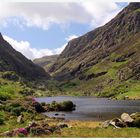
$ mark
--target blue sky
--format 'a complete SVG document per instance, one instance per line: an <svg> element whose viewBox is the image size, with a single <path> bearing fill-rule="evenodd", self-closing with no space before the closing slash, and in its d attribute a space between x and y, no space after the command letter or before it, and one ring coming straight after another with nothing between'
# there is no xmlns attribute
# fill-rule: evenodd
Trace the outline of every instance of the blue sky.
<svg viewBox="0 0 140 140"><path fill-rule="evenodd" d="M29 3L31 4L25 3L1 3L0 6L1 11L0 16L0 30L6 40L17 50L24 54L27 58L32 59L41 57L45 55L60 54L65 47L68 41L81 35L95 28L104 24L114 17L121 9L128 5L128 3L116 3L112 2L108 3L86 2L81 3Z"/></svg>

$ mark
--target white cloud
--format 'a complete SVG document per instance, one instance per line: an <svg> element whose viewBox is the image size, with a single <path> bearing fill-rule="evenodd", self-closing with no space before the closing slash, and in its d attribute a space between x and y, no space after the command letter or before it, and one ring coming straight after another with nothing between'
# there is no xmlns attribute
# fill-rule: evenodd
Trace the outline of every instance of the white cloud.
<svg viewBox="0 0 140 140"><path fill-rule="evenodd" d="M89 12L88 13L92 16L91 22L92 26L100 26L104 24L113 18L121 9L115 2L98 1L93 1L95 2L87 1L89 2L82 3L83 6L85 10Z"/></svg>
<svg viewBox="0 0 140 140"><path fill-rule="evenodd" d="M10 43L14 49L20 52L29 59L33 59L32 60L36 58L41 58L41 57L50 55L59 54L63 51L67 44L68 43L66 43L60 47L52 50L45 48L47 49L38 49L31 47L30 43L27 41L18 41L12 38L5 35L4 36L3 35L4 39ZM68 41L74 38L79 37L75 35L73 35L69 36L67 39L66 37L66 41Z"/></svg>
<svg viewBox="0 0 140 140"><path fill-rule="evenodd" d="M69 41L73 39L79 37L76 35L71 35L65 39L67 40L65 41Z"/></svg>
<svg viewBox="0 0 140 140"><path fill-rule="evenodd" d="M0 3L0 10L1 8L0 17L0 22L4 23L5 27L9 22L14 22L14 24L18 24L20 26L26 26L30 27L33 26L41 28L45 30L46 30L53 24L57 24L64 25L68 23L74 22L79 23L92 24L93 27L98 26L103 24L109 20L117 13L122 9L114 2L106 2L86 1L88 2L62 3L47 2L45 3L35 3L37 2L31 3ZM7 20L11 17L16 17L16 20Z"/></svg>

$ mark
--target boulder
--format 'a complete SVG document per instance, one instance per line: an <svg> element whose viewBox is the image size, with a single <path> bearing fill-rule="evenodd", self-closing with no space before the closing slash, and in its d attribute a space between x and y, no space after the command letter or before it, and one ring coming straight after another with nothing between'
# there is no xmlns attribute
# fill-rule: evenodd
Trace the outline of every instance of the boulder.
<svg viewBox="0 0 140 140"><path fill-rule="evenodd" d="M135 120L133 119L132 119L130 115L126 113L123 113L121 116L122 121L127 123L131 123Z"/></svg>
<svg viewBox="0 0 140 140"><path fill-rule="evenodd" d="M140 128L140 113L138 112L136 113L134 113L129 116L133 117L131 118L134 119L132 126L135 127L136 127Z"/></svg>
<svg viewBox="0 0 140 140"><path fill-rule="evenodd" d="M17 123L22 123L23 121L23 115L19 115L21 116L18 116L17 121Z"/></svg>
<svg viewBox="0 0 140 140"><path fill-rule="evenodd" d="M110 124L110 120L106 120L108 121L103 122L101 126L103 128L107 128Z"/></svg>
<svg viewBox="0 0 140 140"><path fill-rule="evenodd" d="M121 128L115 125L117 124L115 122L111 120L109 123L109 125L111 125L116 128Z"/></svg>
<svg viewBox="0 0 140 140"><path fill-rule="evenodd" d="M115 118L110 121L115 122L115 125L118 127L126 127L127 126L125 122L124 123L121 119L117 118Z"/></svg>

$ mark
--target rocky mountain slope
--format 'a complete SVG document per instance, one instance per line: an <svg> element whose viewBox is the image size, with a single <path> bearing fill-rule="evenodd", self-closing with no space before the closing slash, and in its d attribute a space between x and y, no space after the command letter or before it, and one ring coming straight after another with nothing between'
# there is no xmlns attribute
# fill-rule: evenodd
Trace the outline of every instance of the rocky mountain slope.
<svg viewBox="0 0 140 140"><path fill-rule="evenodd" d="M130 3L127 7L122 10L118 15L109 22L103 26L96 29L78 38L71 40L66 47L52 67L50 68L50 72L54 78L62 82L61 86L64 90L74 92L83 92L83 94L97 94L101 96L112 96L117 95L118 98L123 97L134 95L140 97L140 88L139 84L140 78L140 3Z"/></svg>
<svg viewBox="0 0 140 140"><path fill-rule="evenodd" d="M46 72L49 72L50 68L56 61L58 57L58 55L53 55L49 56L44 56L44 57L33 60L34 63L44 68Z"/></svg>
<svg viewBox="0 0 140 140"><path fill-rule="evenodd" d="M0 35L0 69L1 73L3 70L4 72L7 71L13 71L19 75L20 76L30 80L34 80L40 78L40 79L42 78L46 78L48 79L50 77L49 74L48 74L43 70L44 69L36 65L30 60L29 60L24 56L20 53L13 49L11 45L6 41L3 38L1 34Z"/></svg>

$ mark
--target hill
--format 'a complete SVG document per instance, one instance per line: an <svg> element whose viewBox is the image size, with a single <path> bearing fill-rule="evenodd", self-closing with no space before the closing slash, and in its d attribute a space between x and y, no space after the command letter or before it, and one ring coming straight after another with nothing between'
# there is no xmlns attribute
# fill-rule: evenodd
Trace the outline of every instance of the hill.
<svg viewBox="0 0 140 140"><path fill-rule="evenodd" d="M44 56L44 57L33 60L34 63L44 68L46 72L49 72L50 67L54 64L54 61L55 63L58 57L58 55L52 55L50 56Z"/></svg>
<svg viewBox="0 0 140 140"><path fill-rule="evenodd" d="M9 71L13 71L20 76L25 78L29 80L33 80L41 78L45 78L49 79L50 78L49 74L48 74L43 70L44 69L36 65L30 60L29 60L19 52L13 49L13 48L8 42L4 40L1 34L0 35L0 71L2 72Z"/></svg>
<svg viewBox="0 0 140 140"><path fill-rule="evenodd" d="M60 86L61 86L64 91L69 92L79 93L85 95L95 95L108 97L125 98L129 97L130 98L140 98L140 38L140 3L130 3L127 7L122 10L118 15L109 22L103 26L96 29L78 38L71 40L55 62L50 69L50 72L53 77L61 82Z"/></svg>

